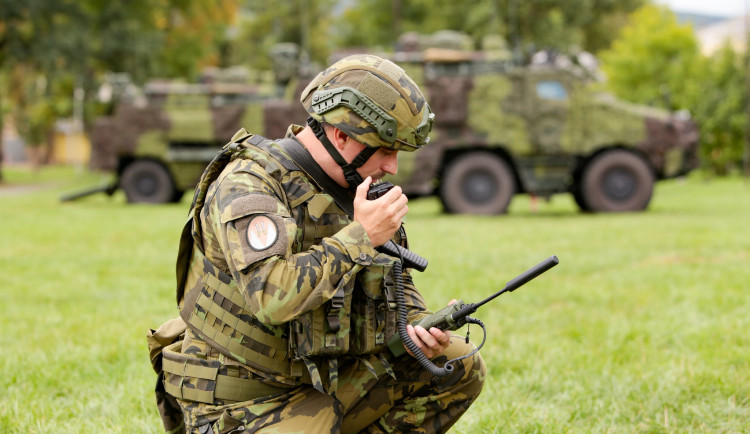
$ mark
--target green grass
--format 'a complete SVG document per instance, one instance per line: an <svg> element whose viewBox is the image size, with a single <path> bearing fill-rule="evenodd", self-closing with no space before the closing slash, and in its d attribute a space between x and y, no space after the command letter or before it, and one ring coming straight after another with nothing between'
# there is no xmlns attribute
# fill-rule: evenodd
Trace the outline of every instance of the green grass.
<svg viewBox="0 0 750 434"><path fill-rule="evenodd" d="M563 195L539 204L534 214L527 196L515 197L509 215L497 217L441 215L436 199L411 200L407 226L413 250L431 260L428 269L414 278L433 309L455 297L474 303L502 288L507 281L551 254L559 256L560 265L513 293L505 294L474 314L487 325L488 339L482 353L489 370L484 393L455 427L455 432L744 432L750 424L750 298L746 295L750 278L750 185L740 178L707 180L696 174L686 181L660 182L649 211L635 214L587 215L578 213L571 198ZM179 233L187 212L187 194L181 204L162 206L127 206L121 192L110 198L100 195L72 203L59 203L58 195L101 181L100 176L58 168L33 176L21 170L4 170L7 183L0 185L0 283L3 309L0 318L0 392L0 432L160 432L152 391L155 377L148 361L144 332L175 316L173 271ZM4 189L34 181L40 188L24 194L3 194ZM472 339L481 340L480 328L472 326Z"/></svg>

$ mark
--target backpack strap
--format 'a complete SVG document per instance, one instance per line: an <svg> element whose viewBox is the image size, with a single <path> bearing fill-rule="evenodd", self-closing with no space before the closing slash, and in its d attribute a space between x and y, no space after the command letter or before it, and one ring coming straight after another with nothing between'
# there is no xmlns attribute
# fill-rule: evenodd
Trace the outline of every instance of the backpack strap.
<svg viewBox="0 0 750 434"><path fill-rule="evenodd" d="M307 174L320 188L323 192L330 195L341 209L351 218L353 218L353 198L349 191L340 186L324 172L312 156L297 140L291 139L284 139L278 142L284 151L288 153L301 170Z"/></svg>
<svg viewBox="0 0 750 434"><path fill-rule="evenodd" d="M267 139L261 136L251 135L242 129L235 134L232 140L219 151L205 169L195 190L187 220L181 233L176 266L176 275L177 279L176 296L178 304L183 299L186 278L194 244L203 252L203 245L201 235L200 211L204 206L209 186L216 180L231 160L233 155L244 147L242 143L249 137L250 144L256 144Z"/></svg>

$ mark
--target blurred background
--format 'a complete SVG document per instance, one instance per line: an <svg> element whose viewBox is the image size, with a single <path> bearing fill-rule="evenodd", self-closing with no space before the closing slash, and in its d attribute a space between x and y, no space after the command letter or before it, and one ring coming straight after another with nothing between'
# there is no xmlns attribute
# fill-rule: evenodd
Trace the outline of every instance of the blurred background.
<svg viewBox="0 0 750 434"><path fill-rule="evenodd" d="M156 378L148 362L145 333L175 315L174 264L190 191L205 164L239 127L271 137L281 136L290 122L305 122L295 95L326 64L352 52L376 53L395 60L423 87L437 116L430 146L417 153L399 153L399 183L414 196L438 194L409 202L408 229L411 248L431 261L429 269L413 276L429 307L438 308L454 297L474 303L499 290L504 283L550 254L559 255L560 265L524 288L483 307L476 315L487 324L487 387L452 432L746 432L750 422L750 334L748 188L749 143L748 0L302 0L284 1L250 0L0 0L0 121L2 125L0 180L0 292L4 309L0 319L0 432L161 432L152 392ZM60 195L87 199L61 204ZM479 328L472 328L472 341L480 342ZM161 202L161 206L140 206L132 202Z"/></svg>
<svg viewBox="0 0 750 434"><path fill-rule="evenodd" d="M750 142L746 129L748 108L747 7L744 0L713 2L626 0L537 0L470 0L462 3L445 0L300 0L279 2L224 0L209 3L196 0L136 0L127 2L94 0L3 0L0 4L0 116L2 128L2 165L70 164L88 168L92 158L92 128L100 117L113 114L122 101L139 101L155 83L205 83L216 79L250 86L242 91L263 99L273 94L281 97L290 80L312 75L339 54L361 51L393 53L415 38L446 30L463 32L462 49L504 51L516 64L525 64L540 52L564 55L592 54L602 88L624 100L677 111L686 109L700 128L700 165L718 176L746 167ZM292 71L274 70L274 56L296 61Z"/></svg>

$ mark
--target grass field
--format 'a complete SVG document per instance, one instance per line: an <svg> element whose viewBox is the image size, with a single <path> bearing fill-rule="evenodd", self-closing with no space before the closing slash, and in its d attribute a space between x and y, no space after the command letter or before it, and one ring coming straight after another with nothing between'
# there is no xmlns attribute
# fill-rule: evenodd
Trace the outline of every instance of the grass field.
<svg viewBox="0 0 750 434"><path fill-rule="evenodd" d="M561 264L516 292L503 295L475 314L487 325L488 339L482 353L489 369L484 394L455 427L453 432L747 432L750 422L750 184L738 178L707 180L697 173L687 180L660 182L648 213L585 216L577 212L571 198L559 195L532 214L528 197L515 197L509 215L497 217L443 216L435 199L412 200L407 223L412 249L431 260L429 268L414 278L431 307L439 307L454 297L475 303L498 290L511 278L553 253ZM179 233L187 212L187 195L181 204L164 206L126 206L123 195L91 197L75 203L58 203L58 194L101 181L99 176L51 167L37 177L22 170L5 169L6 183L0 186L0 280L2 303L0 334L0 432L160 432L152 391L155 377L148 361L144 333L176 315L173 271ZM480 329L472 326L472 339L481 340ZM21 187L34 182L37 188Z"/></svg>

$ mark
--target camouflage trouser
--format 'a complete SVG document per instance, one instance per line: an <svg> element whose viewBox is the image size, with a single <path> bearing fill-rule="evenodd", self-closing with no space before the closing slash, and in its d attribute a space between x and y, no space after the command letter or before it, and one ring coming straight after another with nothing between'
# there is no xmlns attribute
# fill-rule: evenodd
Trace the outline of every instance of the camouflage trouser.
<svg viewBox="0 0 750 434"><path fill-rule="evenodd" d="M435 377L421 367L415 359L407 355L391 362L397 380L387 374L381 366L375 367L377 377L359 361L340 367L338 386L335 397L322 394L310 386L300 386L280 395L221 406L217 406L179 400L185 414L185 424L189 433L294 432L320 433L389 432L445 432L456 422L478 396L482 388L486 372L484 363L478 353L455 364L455 370L450 376L442 378ZM449 348L433 361L440 366L446 361L469 353L474 347L461 337L453 336Z"/></svg>

